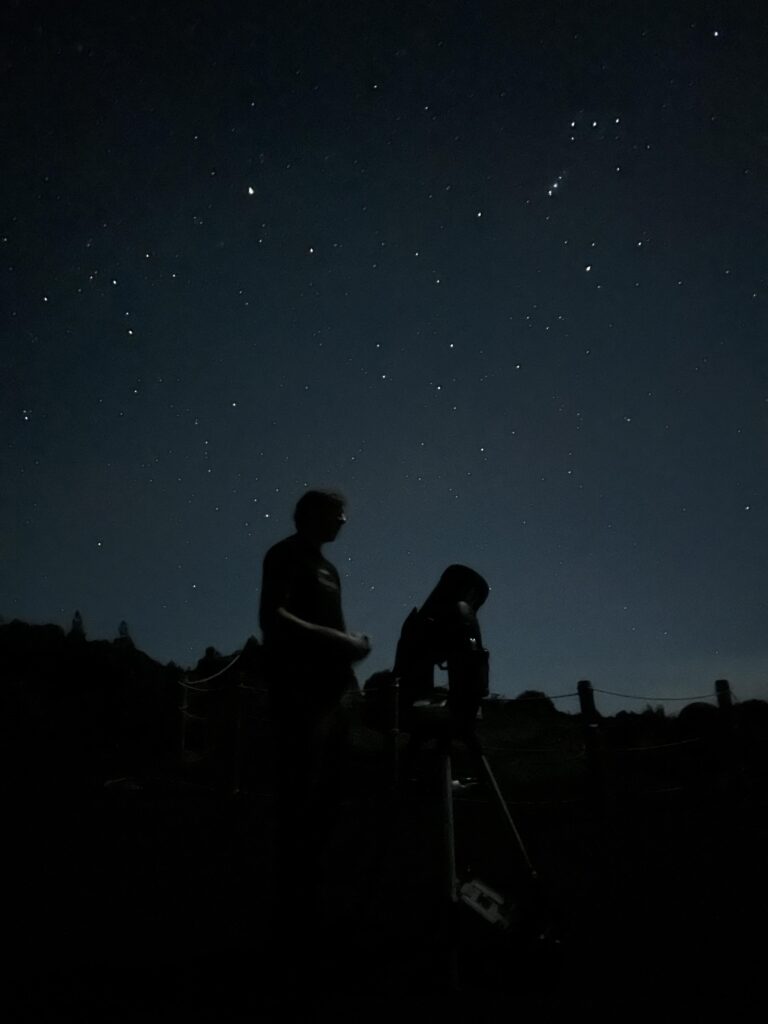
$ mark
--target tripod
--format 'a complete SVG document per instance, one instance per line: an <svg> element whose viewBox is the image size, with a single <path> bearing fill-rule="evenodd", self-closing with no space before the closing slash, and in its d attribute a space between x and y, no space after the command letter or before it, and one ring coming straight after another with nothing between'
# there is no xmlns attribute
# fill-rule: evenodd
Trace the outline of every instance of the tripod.
<svg viewBox="0 0 768 1024"><path fill-rule="evenodd" d="M387 929L397 920L397 932L413 937L408 958L421 962L426 948L432 977L441 977L446 991L476 993L482 977L499 990L512 965L526 957L540 929L538 874L493 767L484 750L473 723L458 723L436 691L431 702L424 701L395 716L399 703L399 682L391 677L388 695L390 713L386 767L384 812L379 820L379 840L371 870L370 897L378 912L374 928ZM405 969L403 961L398 958L392 976Z"/></svg>
<svg viewBox="0 0 768 1024"><path fill-rule="evenodd" d="M460 990L459 951L462 933L475 924L494 946L497 938L526 941L538 927L529 909L537 905L538 876L494 771L477 736L476 725L482 701L488 692L488 651L483 647L477 613L490 591L483 577L464 565L449 566L421 608L412 610L402 627L392 672L379 673L367 682L364 691L371 713L370 725L389 736L389 811L375 860L381 878L389 874L388 900L412 931L422 930L427 946L439 935L451 966L451 988ZM499 886L489 884L471 861L488 861L481 844L501 826L504 836L492 843L514 890L514 898L505 897ZM483 792L495 812L477 828L467 829L463 823L468 804L480 819L484 814ZM434 667L447 670L448 690L434 687ZM457 767L463 755L470 767L471 782L463 781ZM435 923L431 930L423 924L426 918ZM392 881L393 864L401 874Z"/></svg>

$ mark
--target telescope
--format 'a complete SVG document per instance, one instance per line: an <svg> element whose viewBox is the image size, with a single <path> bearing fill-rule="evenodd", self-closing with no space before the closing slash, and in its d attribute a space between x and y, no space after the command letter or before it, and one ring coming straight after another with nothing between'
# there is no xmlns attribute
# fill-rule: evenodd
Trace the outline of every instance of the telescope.
<svg viewBox="0 0 768 1024"><path fill-rule="evenodd" d="M489 585L479 573L465 565L453 564L446 569L422 606L411 611L402 626L392 671L376 673L364 685L367 724L392 735L394 782L399 780L399 735L406 732L410 737L408 754L412 755L424 741L436 739L445 755L448 791L460 789L462 784L451 781L450 750L452 741L459 740L465 744L509 829L515 845L531 878L535 880L536 872L491 767L476 735L475 726L482 700L489 693L489 655L483 644L477 614L489 595ZM458 881L454 878L453 898L459 897L489 919L491 904L500 902L492 889L475 880L467 887L458 888ZM435 666L448 671L448 689L435 687L434 677ZM449 817L452 800L448 794L445 806Z"/></svg>
<svg viewBox="0 0 768 1024"><path fill-rule="evenodd" d="M433 736L446 741L458 739L475 746L474 724L483 698L487 696L489 685L489 655L483 644L477 613L486 600L490 587L481 575L465 565L453 564L446 569L422 606L411 611L401 628L392 671L373 675L364 686L370 725L409 733L414 743ZM448 671L448 689L435 687L435 667Z"/></svg>

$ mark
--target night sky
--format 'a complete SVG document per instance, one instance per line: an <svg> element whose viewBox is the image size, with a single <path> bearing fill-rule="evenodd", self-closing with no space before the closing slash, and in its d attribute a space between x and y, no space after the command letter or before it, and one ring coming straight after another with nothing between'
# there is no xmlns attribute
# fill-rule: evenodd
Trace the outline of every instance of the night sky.
<svg viewBox="0 0 768 1024"><path fill-rule="evenodd" d="M451 562L466 562L486 576L492 590L481 615L494 692L573 692L576 681L645 697L703 694L725 676L737 697L768 696L767 570L768 18L759 3L412 2L408 3L78 3L5 3L2 30L0 273L2 400L0 407L0 615L67 626L79 608L89 638L113 638L124 618L137 645L155 658L191 666L209 644L228 654L258 632L258 593L263 552L292 529L292 508L306 486L339 488L349 497L348 525L326 553L341 570L348 627L371 634L375 648L357 677L391 665L400 624ZM601 710L644 706L603 697Z"/></svg>

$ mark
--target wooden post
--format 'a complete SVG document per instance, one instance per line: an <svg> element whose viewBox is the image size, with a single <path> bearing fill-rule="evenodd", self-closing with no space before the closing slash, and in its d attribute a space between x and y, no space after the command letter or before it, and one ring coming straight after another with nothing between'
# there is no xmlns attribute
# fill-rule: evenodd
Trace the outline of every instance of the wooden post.
<svg viewBox="0 0 768 1024"><path fill-rule="evenodd" d="M590 680L580 680L577 685L581 713L587 725L596 724L599 718L594 701L594 694Z"/></svg>
<svg viewBox="0 0 768 1024"><path fill-rule="evenodd" d="M723 783L727 792L731 791L738 781L740 774L740 759L737 753L737 748L733 725L733 705L729 682L724 679L717 679L715 683L715 692L720 716L719 741Z"/></svg>
<svg viewBox="0 0 768 1024"><path fill-rule="evenodd" d="M717 701L719 709L727 715L730 713L732 706L732 697L728 680L723 679L715 680L715 689Z"/></svg>
<svg viewBox="0 0 768 1024"><path fill-rule="evenodd" d="M245 685L241 682L237 682L235 693L235 722L233 742L233 750L231 784L231 795L236 796L241 793L242 781L242 770L241 759L243 755L243 734L244 730L243 719L246 713L245 708Z"/></svg>
<svg viewBox="0 0 768 1024"><path fill-rule="evenodd" d="M589 680L580 680L577 685L577 690L579 699L582 718L587 767L592 780L593 794L600 803L605 799L605 776L603 760L600 747L599 722L599 715L595 706L592 685Z"/></svg>
<svg viewBox="0 0 768 1024"><path fill-rule="evenodd" d="M180 714L179 751L180 762L184 763L186 756L187 717L189 710L189 705L187 689L182 682L181 686L182 694L182 702L179 708Z"/></svg>
<svg viewBox="0 0 768 1024"><path fill-rule="evenodd" d="M399 747L400 741L400 694L399 679L395 676L392 687L392 727L389 734L392 758L391 765L392 770L391 785L392 792L396 792L400 779Z"/></svg>

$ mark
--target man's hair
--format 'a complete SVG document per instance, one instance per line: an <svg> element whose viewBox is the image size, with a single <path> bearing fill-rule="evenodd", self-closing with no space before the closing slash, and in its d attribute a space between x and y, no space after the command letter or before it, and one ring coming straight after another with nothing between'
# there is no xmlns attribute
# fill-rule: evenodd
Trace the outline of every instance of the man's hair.
<svg viewBox="0 0 768 1024"><path fill-rule="evenodd" d="M330 510L344 509L347 499L339 492L328 490L309 490L303 494L296 504L294 511L294 522L297 530L301 530L316 521L318 517Z"/></svg>

